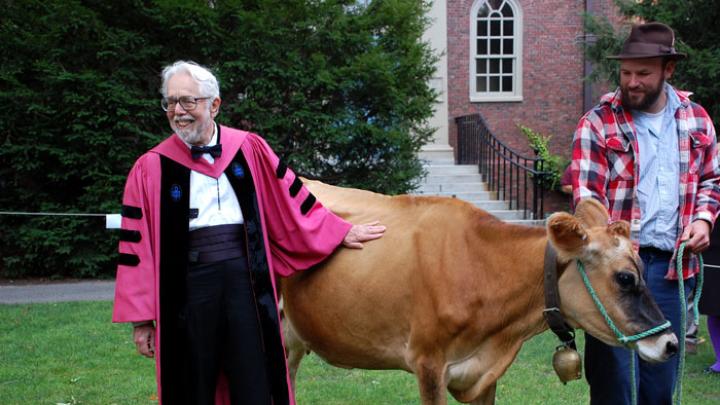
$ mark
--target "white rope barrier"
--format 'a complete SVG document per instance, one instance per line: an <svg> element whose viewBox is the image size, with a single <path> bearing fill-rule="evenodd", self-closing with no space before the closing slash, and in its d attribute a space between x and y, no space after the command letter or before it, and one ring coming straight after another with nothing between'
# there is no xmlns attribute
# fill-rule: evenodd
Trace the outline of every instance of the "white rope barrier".
<svg viewBox="0 0 720 405"><path fill-rule="evenodd" d="M84 213L63 213L41 212L27 212L5 211L0 211L0 215L27 216L55 216L78 217L105 217L106 229L119 229L121 222L121 215L119 214Z"/></svg>

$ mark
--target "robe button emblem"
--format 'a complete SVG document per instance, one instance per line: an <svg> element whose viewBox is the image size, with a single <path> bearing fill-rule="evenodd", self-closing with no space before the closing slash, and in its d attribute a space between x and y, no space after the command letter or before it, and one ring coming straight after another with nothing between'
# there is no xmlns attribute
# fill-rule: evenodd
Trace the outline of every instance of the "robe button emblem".
<svg viewBox="0 0 720 405"><path fill-rule="evenodd" d="M172 199L174 202L178 202L182 197L182 190L180 186L176 184L175 184L171 186L170 191L170 195Z"/></svg>
<svg viewBox="0 0 720 405"><path fill-rule="evenodd" d="M243 178L244 176L244 172L243 167L239 164L234 162L231 168L234 175L239 178Z"/></svg>

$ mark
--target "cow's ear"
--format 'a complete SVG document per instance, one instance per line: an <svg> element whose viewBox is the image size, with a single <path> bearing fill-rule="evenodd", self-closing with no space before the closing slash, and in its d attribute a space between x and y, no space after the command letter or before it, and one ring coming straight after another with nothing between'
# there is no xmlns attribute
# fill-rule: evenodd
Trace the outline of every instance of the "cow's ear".
<svg viewBox="0 0 720 405"><path fill-rule="evenodd" d="M582 224L589 228L602 226L603 227L607 226L609 218L606 208L598 201L594 199L585 199L580 201L575 211L575 216L580 220Z"/></svg>
<svg viewBox="0 0 720 405"><path fill-rule="evenodd" d="M550 216L547 221L547 227L548 235L553 246L557 249L559 253L564 253L565 255L578 256L583 247L587 244L587 233L585 228L579 219L570 214L563 212L559 212Z"/></svg>
<svg viewBox="0 0 720 405"><path fill-rule="evenodd" d="M609 234L621 236L626 238L630 238L630 226L629 222L625 221L619 221L609 224L607 230Z"/></svg>

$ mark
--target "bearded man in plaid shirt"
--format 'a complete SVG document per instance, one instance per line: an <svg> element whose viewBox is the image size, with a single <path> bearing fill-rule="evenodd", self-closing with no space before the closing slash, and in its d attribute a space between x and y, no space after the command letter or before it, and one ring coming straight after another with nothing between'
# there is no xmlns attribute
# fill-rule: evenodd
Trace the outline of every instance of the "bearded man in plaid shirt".
<svg viewBox="0 0 720 405"><path fill-rule="evenodd" d="M572 163L573 198L576 204L580 199L595 198L607 206L612 221L625 220L631 222L631 235L644 265L643 279L677 335L681 330L681 311L677 278L679 273L685 280L686 297L695 284L695 275L699 270L697 259L689 253L698 253L708 248L711 230L718 213L720 190L716 137L712 121L703 107L689 100L690 93L677 90L666 82L673 74L677 61L685 57L674 49L674 33L670 27L659 23L634 25L620 55L608 57L620 60L620 88L602 97L600 104L584 115L580 121L573 140ZM639 404L671 404L673 391L677 378L678 355L666 363L650 364L638 359L639 376L636 387L630 387L630 353L627 349L610 347L586 333L585 361L586 377L590 385L591 404L630 404L632 396L631 388L636 390ZM680 242L686 242L683 269L675 269L675 255Z"/></svg>

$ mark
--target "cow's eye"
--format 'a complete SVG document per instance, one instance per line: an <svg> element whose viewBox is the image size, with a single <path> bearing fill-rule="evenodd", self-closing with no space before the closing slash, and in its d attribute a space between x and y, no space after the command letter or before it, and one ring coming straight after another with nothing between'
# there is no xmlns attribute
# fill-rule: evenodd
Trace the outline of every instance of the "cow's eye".
<svg viewBox="0 0 720 405"><path fill-rule="evenodd" d="M635 277L632 273L628 272L620 272L615 275L616 281L622 289L629 289L635 287Z"/></svg>

